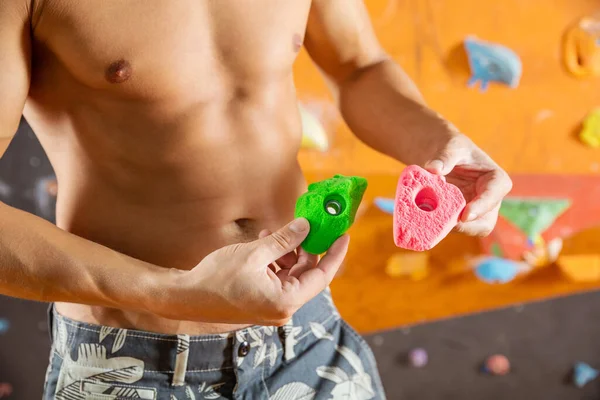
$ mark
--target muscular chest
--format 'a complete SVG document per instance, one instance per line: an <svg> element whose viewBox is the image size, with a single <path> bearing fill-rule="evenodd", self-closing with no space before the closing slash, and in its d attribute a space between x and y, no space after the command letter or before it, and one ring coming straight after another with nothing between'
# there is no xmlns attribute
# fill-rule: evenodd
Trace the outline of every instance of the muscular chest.
<svg viewBox="0 0 600 400"><path fill-rule="evenodd" d="M225 85L252 85L289 75L303 38L311 0L282 1L278 0L101 0L45 0L41 5L34 32L36 39L54 56L57 65L82 84L97 89L112 90L125 94L151 96L183 90L213 93Z"/></svg>

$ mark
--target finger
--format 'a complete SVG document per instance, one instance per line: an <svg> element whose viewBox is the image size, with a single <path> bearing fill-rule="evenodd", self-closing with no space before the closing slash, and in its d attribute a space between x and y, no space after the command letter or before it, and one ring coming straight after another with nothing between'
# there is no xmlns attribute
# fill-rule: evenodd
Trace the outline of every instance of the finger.
<svg viewBox="0 0 600 400"><path fill-rule="evenodd" d="M290 269L288 275L298 278L305 272L317 266L319 262L319 256L310 254L305 252L305 256L299 256L298 262Z"/></svg>
<svg viewBox="0 0 600 400"><path fill-rule="evenodd" d="M294 251L299 246L309 233L310 226L307 220L303 218L298 218L270 235L259 239L249 244L254 250L257 257L255 261L261 264L266 264L274 262L289 253Z"/></svg>
<svg viewBox="0 0 600 400"><path fill-rule="evenodd" d="M483 179L482 187L477 187L478 194L464 209L461 219L464 222L472 221L498 207L502 200L512 189L512 182L507 173L500 169L496 169L490 173L489 177L485 176L479 179Z"/></svg>
<svg viewBox="0 0 600 400"><path fill-rule="evenodd" d="M286 269L293 268L291 267L297 263L298 255L293 251L288 253L277 260L276 259L276 263L279 268ZM266 229L259 232L259 238L261 239L270 235L272 231ZM274 269L274 265L272 269L277 273L278 269ZM271 266L273 264L270 264L270 268Z"/></svg>
<svg viewBox="0 0 600 400"><path fill-rule="evenodd" d="M349 239L349 235L343 235L330 247L326 254L314 268L308 268L304 267L302 273L296 277L288 275L283 283L282 303L304 304L326 288L331 283L343 261L348 249Z"/></svg>
<svg viewBox="0 0 600 400"><path fill-rule="evenodd" d="M452 171L456 166L463 162L467 153L463 147L456 147L449 145L441 152L436 155L429 161L425 164L424 168L432 173L440 175L446 175Z"/></svg>
<svg viewBox="0 0 600 400"><path fill-rule="evenodd" d="M308 264L313 265L313 266L317 264L321 256L317 255L308 253L307 251L300 247L297 251L298 253L298 257L297 264Z"/></svg>
<svg viewBox="0 0 600 400"><path fill-rule="evenodd" d="M483 237L488 236L493 230L496 224L498 217L498 211L500 206L499 205L493 209L493 210L478 218L472 221L466 222L459 222L455 228L456 231L472 236L476 236Z"/></svg>
<svg viewBox="0 0 600 400"><path fill-rule="evenodd" d="M266 229L260 231L258 237L259 235L259 239L262 238L266 237L271 234L270 230ZM279 270L278 266L276 264L272 263L268 264L268 268L274 273L277 274L277 273Z"/></svg>
<svg viewBox="0 0 600 400"><path fill-rule="evenodd" d="M289 276L297 278L303 273L309 269L315 268L319 260L319 255L314 255L307 252L303 249L300 246L297 250L299 254L297 263L296 263L288 269L282 270L277 274L280 280L284 281Z"/></svg>
<svg viewBox="0 0 600 400"><path fill-rule="evenodd" d="M269 264L268 267L267 274L272 280L273 276L273 275L269 273L271 272L276 276L279 271L280 271L276 265L274 264Z"/></svg>
<svg viewBox="0 0 600 400"><path fill-rule="evenodd" d="M297 254L293 251L279 258L276 262L279 267L283 269L289 269L293 267L297 262L298 258Z"/></svg>

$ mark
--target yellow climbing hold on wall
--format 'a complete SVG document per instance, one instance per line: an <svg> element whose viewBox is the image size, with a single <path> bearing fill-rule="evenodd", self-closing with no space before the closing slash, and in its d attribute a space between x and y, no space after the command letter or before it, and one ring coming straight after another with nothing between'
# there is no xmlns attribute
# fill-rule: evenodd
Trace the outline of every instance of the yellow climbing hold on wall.
<svg viewBox="0 0 600 400"><path fill-rule="evenodd" d="M589 17L585 17L580 20L566 32L563 45L563 58L565 66L570 73L577 77L581 78L600 75L600 18Z"/></svg>
<svg viewBox="0 0 600 400"><path fill-rule="evenodd" d="M580 140L588 146L596 148L600 147L600 108L592 110L584 120L582 129L580 133Z"/></svg>
<svg viewBox="0 0 600 400"><path fill-rule="evenodd" d="M563 274L564 274L571 280L577 282L585 282L600 281L600 255L594 254L577 254L575 255L565 255L559 256L557 263Z"/></svg>
<svg viewBox="0 0 600 400"><path fill-rule="evenodd" d="M301 147L307 149L312 149L324 152L329 149L329 140L325 130L319 119L300 104L298 104L302 126L302 138Z"/></svg>
<svg viewBox="0 0 600 400"><path fill-rule="evenodd" d="M385 270L386 274L391 277L407 277L416 281L421 280L427 277L429 273L429 258L426 252L401 252L393 255L388 259Z"/></svg>

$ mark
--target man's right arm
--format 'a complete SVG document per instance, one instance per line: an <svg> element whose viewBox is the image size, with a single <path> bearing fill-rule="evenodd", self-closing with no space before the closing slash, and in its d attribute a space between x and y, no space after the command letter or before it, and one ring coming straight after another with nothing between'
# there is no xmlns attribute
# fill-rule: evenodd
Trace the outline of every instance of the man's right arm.
<svg viewBox="0 0 600 400"><path fill-rule="evenodd" d="M0 294L40 301L62 301L143 310L159 285L152 281L162 274L162 268L140 261L63 231L45 220L0 203ZM17 129L29 89L31 70L31 38L29 0L0 0L0 157L4 153Z"/></svg>

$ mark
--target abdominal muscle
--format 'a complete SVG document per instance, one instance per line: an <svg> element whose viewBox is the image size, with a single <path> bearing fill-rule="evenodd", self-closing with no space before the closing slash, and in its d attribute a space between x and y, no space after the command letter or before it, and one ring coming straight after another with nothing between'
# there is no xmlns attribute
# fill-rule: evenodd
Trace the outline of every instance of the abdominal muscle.
<svg viewBox="0 0 600 400"><path fill-rule="evenodd" d="M148 147L138 153L145 155L144 159L114 157L109 142L119 144L114 135L131 136L131 132L111 132L111 140L86 147L86 140L63 140L67 143L79 143L68 152L54 152L51 140L38 133L57 174L59 189L57 208L57 224L60 228L125 254L165 268L192 269L208 254L227 245L255 240L262 229L276 230L292 220L296 198L305 190L306 185L297 161L297 155L300 139L299 121L283 129L270 129L267 123L259 133L248 122L247 129L223 130L216 139L197 140L204 133L177 129L170 133L182 143L168 145L169 153L150 143L138 145ZM222 333L243 328L248 325L239 325L170 320L148 313L69 303L56 303L56 310L60 314L78 321L122 328L173 334L183 333L192 335ZM296 108L286 107L285 111L293 116L292 121L297 121ZM236 126L244 127L244 118L238 118ZM269 111L264 118L282 115ZM69 132L75 136L89 135L82 132ZM38 125L35 132L45 132L44 127ZM180 154L175 157L177 146L181 146ZM93 132L93 138L103 137L97 132ZM202 124L183 124L187 126L202 126ZM162 136L161 141L171 140Z"/></svg>

